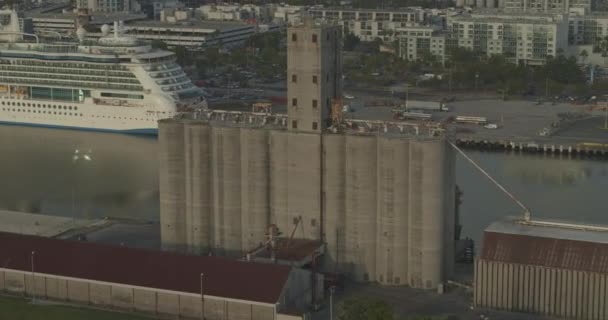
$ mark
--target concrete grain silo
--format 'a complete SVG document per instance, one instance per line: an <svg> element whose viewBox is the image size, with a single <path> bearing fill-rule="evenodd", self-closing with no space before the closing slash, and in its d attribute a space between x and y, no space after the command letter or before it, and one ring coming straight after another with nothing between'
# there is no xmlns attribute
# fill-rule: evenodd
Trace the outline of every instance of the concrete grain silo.
<svg viewBox="0 0 608 320"><path fill-rule="evenodd" d="M382 284L401 285L407 284L408 276L408 248L409 186L409 151L410 139L393 139L378 139L377 164L378 168L377 173L377 216L376 263L377 281Z"/></svg>
<svg viewBox="0 0 608 320"><path fill-rule="evenodd" d="M485 8L485 0L476 0L475 3L476 8Z"/></svg>
<svg viewBox="0 0 608 320"><path fill-rule="evenodd" d="M325 194L324 239L327 244L327 250L325 254L325 267L329 270L342 269L344 268L346 248L344 238L346 220L345 199L346 195L345 180L345 166L346 162L345 147L345 136L340 134L335 135L327 135L323 137L324 158L323 189Z"/></svg>
<svg viewBox="0 0 608 320"><path fill-rule="evenodd" d="M185 124L184 129L185 169L185 192L186 196L185 221L188 249L189 252L195 254L203 254L207 252L211 245L210 225L212 212L211 205L211 191L210 187L211 179L211 127L201 123L191 122Z"/></svg>
<svg viewBox="0 0 608 320"><path fill-rule="evenodd" d="M459 7L460 8L465 6L465 0L456 0L456 7Z"/></svg>
<svg viewBox="0 0 608 320"><path fill-rule="evenodd" d="M253 251L267 240L267 232L272 224L277 226L287 252L292 238L313 245L314 255L321 254L321 266L328 271L344 273L357 281L372 281L387 285L407 285L418 288L436 288L453 272L454 202L454 151L448 148L445 137L433 137L426 124L413 130L404 130L405 123L331 119L327 110L342 106L340 87L341 64L336 56L341 34L338 29L309 22L303 26L291 27L288 32L290 63L288 67L288 115L206 111L197 119L161 120L159 138L161 146L161 235L164 248L173 248L187 244L191 253L203 253L207 245L220 255L238 255ZM327 70L321 70L314 61L333 66Z"/></svg>
<svg viewBox="0 0 608 320"><path fill-rule="evenodd" d="M293 217L290 217L287 204L288 184L288 169L287 160L288 156L287 149L287 132L275 130L270 132L270 208L270 220L280 228L290 230L293 226Z"/></svg>
<svg viewBox="0 0 608 320"><path fill-rule="evenodd" d="M421 277L424 281L421 287L428 288L435 288L443 281L444 263L444 256L442 253L444 245L445 206L444 203L448 197L445 195L446 173L447 168L445 164L447 144L443 141L417 141L416 143L422 152L421 159L423 163L420 167L422 170L421 185L423 194L421 198L422 219L421 232L422 230L421 245L421 262L422 272Z"/></svg>
<svg viewBox="0 0 608 320"><path fill-rule="evenodd" d="M211 145L212 151L212 160L213 176L212 187L214 214L213 212L214 236L214 246L216 251L223 252L228 255L240 255L242 251L241 206L241 164L240 141L240 128L213 126L212 131Z"/></svg>
<svg viewBox="0 0 608 320"><path fill-rule="evenodd" d="M242 227L242 248L246 251L257 247L265 240L265 236L270 222L269 210L270 204L270 179L269 138L268 131L263 129L244 129L240 131L241 151L241 207L242 219L241 223Z"/></svg>
<svg viewBox="0 0 608 320"><path fill-rule="evenodd" d="M183 124L179 122L171 120L159 121L159 181L161 224L161 236L163 249L168 250L182 251L186 246L186 234L184 217L185 213L185 173L184 144L184 131Z"/></svg>
<svg viewBox="0 0 608 320"><path fill-rule="evenodd" d="M346 225L345 236L347 260L353 264L352 274L355 279L361 281L374 281L376 273L376 202L377 148L376 144L377 140L374 136L366 136L346 135L346 142L345 195Z"/></svg>

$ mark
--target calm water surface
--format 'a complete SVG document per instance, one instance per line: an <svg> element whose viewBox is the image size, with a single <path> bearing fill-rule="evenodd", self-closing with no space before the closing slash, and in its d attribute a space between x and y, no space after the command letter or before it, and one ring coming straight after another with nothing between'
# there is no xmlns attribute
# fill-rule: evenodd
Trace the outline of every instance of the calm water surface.
<svg viewBox="0 0 608 320"><path fill-rule="evenodd" d="M56 215L82 217L109 217L151 221L159 221L157 143L154 138L115 134L10 126L0 126L0 209L4 209ZM572 220L581 222L608 224L608 162L504 153L469 152L467 153L530 208L534 217ZM457 158L457 182L464 192L464 202L460 212L464 235L480 240L483 229L492 222L504 216L520 214L521 210L506 196L462 158ZM81 157L74 162L75 149ZM84 154L88 155L90 161L85 159Z"/></svg>

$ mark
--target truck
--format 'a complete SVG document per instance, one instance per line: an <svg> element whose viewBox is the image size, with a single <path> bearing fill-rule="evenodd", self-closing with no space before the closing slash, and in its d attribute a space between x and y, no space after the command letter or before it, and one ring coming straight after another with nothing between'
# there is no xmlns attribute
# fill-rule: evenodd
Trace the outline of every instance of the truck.
<svg viewBox="0 0 608 320"><path fill-rule="evenodd" d="M406 103L408 111L435 111L446 112L450 110L445 102L429 101L408 100Z"/></svg>

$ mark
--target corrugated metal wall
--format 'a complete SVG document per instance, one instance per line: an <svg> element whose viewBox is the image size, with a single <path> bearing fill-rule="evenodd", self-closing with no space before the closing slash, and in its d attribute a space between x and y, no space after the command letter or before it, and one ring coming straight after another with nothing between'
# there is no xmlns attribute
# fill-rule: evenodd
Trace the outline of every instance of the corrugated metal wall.
<svg viewBox="0 0 608 320"><path fill-rule="evenodd" d="M475 266L475 292L474 303L476 307L490 308L511 311L525 312L571 319L608 319L608 274L552 268L528 265L498 262L481 259L477 259Z"/></svg>

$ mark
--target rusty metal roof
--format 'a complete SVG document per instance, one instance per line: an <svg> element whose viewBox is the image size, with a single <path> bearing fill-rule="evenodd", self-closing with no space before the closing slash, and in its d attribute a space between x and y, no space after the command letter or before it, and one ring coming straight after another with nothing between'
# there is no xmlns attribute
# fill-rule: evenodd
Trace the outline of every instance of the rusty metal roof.
<svg viewBox="0 0 608 320"><path fill-rule="evenodd" d="M527 225L509 225L510 222L503 221L490 227L484 232L483 246L481 258L486 260L575 270L604 273L608 273L608 233L602 232L568 229L543 227Z"/></svg>
<svg viewBox="0 0 608 320"><path fill-rule="evenodd" d="M0 268L31 271L31 253L34 252L34 271L48 274L176 291L200 294L200 274L204 273L203 280L204 294L221 297L274 304L278 302L283 289L286 285L291 268L286 266L238 261L220 257L194 256L165 252L104 245L82 242L68 241L0 232Z"/></svg>

